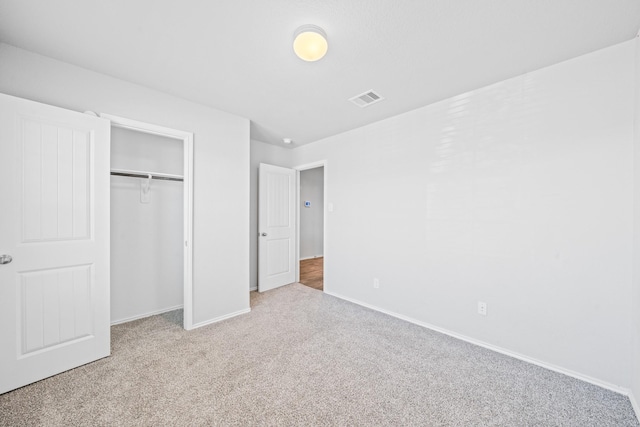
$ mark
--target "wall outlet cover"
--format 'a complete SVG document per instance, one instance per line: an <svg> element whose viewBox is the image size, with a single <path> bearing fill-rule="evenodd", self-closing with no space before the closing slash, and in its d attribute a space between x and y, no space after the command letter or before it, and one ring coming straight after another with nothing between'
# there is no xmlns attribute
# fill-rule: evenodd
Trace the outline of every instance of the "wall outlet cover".
<svg viewBox="0 0 640 427"><path fill-rule="evenodd" d="M485 302L479 301L478 302L478 314L486 316L487 314L487 305Z"/></svg>

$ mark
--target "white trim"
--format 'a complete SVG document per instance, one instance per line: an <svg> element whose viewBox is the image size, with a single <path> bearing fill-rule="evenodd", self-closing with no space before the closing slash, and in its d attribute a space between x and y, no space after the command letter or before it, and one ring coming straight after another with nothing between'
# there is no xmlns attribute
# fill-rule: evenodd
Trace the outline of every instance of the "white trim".
<svg viewBox="0 0 640 427"><path fill-rule="evenodd" d="M455 338L523 361L581 380L626 396L631 396L630 390L577 372L544 362L510 350L506 349L460 334L396 313L380 308L364 302L325 290L325 293L335 297L391 316Z"/></svg>
<svg viewBox="0 0 640 427"><path fill-rule="evenodd" d="M635 108L633 133L634 135L634 144L640 143L640 78L636 75L640 69L640 41L635 41L635 61L634 65L635 69L635 76L634 80L635 88ZM637 399L640 398L636 393L640 393L640 389L632 387L628 396L637 419L640 421L640 401ZM631 371L631 376L640 376L640 361L637 360L640 354L634 354ZM637 317L640 313L640 301L636 301L632 306L632 312ZM640 286L638 282L638 276L637 271L633 271L633 276L635 286ZM638 167L637 153L633 161L635 161L634 170L635 174ZM636 253L638 249L634 241L634 253L636 256L636 263L638 262ZM636 224L634 224L634 233L638 234L638 229ZM637 201L634 205L634 211L637 212L638 206ZM632 331L638 332L632 321ZM637 381L632 380L632 384L638 384ZM635 37L640 37L640 30ZM634 343L632 339L632 347Z"/></svg>
<svg viewBox="0 0 640 427"><path fill-rule="evenodd" d="M189 330L193 328L193 204L193 133L138 121L108 114L100 114L100 117L110 120L112 126L150 134L182 140L184 145L183 184L183 219L184 223L183 234L184 245L183 258L184 269L183 286L184 329Z"/></svg>
<svg viewBox="0 0 640 427"><path fill-rule="evenodd" d="M300 282L300 224L301 223L300 218L301 217L300 212L301 212L299 204L301 199L300 198L300 170L296 169L295 176L296 174L296 179L295 202L296 208L295 215L296 213L295 246L295 282L298 283Z"/></svg>
<svg viewBox="0 0 640 427"><path fill-rule="evenodd" d="M258 289L258 287L256 286L251 287L249 288L250 292L253 291L257 291Z"/></svg>
<svg viewBox="0 0 640 427"><path fill-rule="evenodd" d="M296 247L296 282L300 282L300 273L299 264L302 259L300 257L300 171L323 167L323 251L322 257L326 259L327 246L327 216L328 212L327 185L327 167L328 163L326 159L314 162L305 164L294 167L296 171ZM326 262L323 266L323 290L326 292L327 287L326 276L324 273L326 270Z"/></svg>
<svg viewBox="0 0 640 427"><path fill-rule="evenodd" d="M241 310L225 315L212 319L197 323L196 323L192 325L192 329L194 329L199 328L204 326L222 321L239 315L245 314L250 312L252 310L249 308Z"/></svg>
<svg viewBox="0 0 640 427"><path fill-rule="evenodd" d="M631 391L628 391L628 396L637 419L640 421L640 404L636 398L635 394Z"/></svg>
<svg viewBox="0 0 640 427"><path fill-rule="evenodd" d="M183 308L183 304L171 307L162 309L134 316L118 320L111 323L111 326L129 322L140 319L172 311Z"/></svg>
<svg viewBox="0 0 640 427"><path fill-rule="evenodd" d="M299 171L317 168L320 167L325 167L327 162L326 160L320 160L322 161L318 161L301 165L294 167L294 169Z"/></svg>
<svg viewBox="0 0 640 427"><path fill-rule="evenodd" d="M323 258L323 255L314 255L316 256L312 256L303 258L299 258L299 261L306 260L310 259Z"/></svg>
<svg viewBox="0 0 640 427"><path fill-rule="evenodd" d="M163 136L176 139L184 139L192 133L152 124L109 114L101 113L99 117L109 120L118 127L145 133Z"/></svg>
<svg viewBox="0 0 640 427"><path fill-rule="evenodd" d="M187 331L193 328L193 235L193 208L194 204L193 200L194 182L194 160L193 133L188 132L185 136L184 141L183 189L184 207L183 215L184 217L184 269L184 280L183 299L185 308L184 311L184 322L183 326Z"/></svg>

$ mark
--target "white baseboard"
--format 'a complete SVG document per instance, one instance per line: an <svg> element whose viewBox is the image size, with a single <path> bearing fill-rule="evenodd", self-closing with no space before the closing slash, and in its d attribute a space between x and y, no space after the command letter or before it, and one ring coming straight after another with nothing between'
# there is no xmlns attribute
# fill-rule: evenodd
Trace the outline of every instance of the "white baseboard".
<svg viewBox="0 0 640 427"><path fill-rule="evenodd" d="M577 372L544 362L516 352L503 348L460 334L396 313L383 309L361 301L328 291L325 289L325 293L333 296L362 306L391 316L464 341L538 366L584 381L629 397L638 415L637 404L631 398L631 393L629 389L612 384Z"/></svg>
<svg viewBox="0 0 640 427"><path fill-rule="evenodd" d="M253 291L257 291L258 287L256 286L252 287L249 288L250 292Z"/></svg>
<svg viewBox="0 0 640 427"><path fill-rule="evenodd" d="M635 394L633 392L629 392L628 395L630 401L635 413L637 419L640 421L640 403L637 399Z"/></svg>
<svg viewBox="0 0 640 427"><path fill-rule="evenodd" d="M191 329L194 329L199 328L204 326L222 321L239 315L245 314L251 311L251 310L252 309L249 308L238 311L225 315L215 318L194 324L193 324Z"/></svg>
<svg viewBox="0 0 640 427"><path fill-rule="evenodd" d="M122 319L116 320L111 322L111 326L120 324L156 315L183 308L182 304L162 309L137 315Z"/></svg>

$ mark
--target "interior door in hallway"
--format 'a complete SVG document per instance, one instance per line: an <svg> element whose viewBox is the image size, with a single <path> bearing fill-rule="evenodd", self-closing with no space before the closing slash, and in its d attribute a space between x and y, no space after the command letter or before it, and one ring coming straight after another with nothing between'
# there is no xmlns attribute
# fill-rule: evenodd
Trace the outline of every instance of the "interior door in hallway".
<svg viewBox="0 0 640 427"><path fill-rule="evenodd" d="M260 164L259 175L258 252L258 291L262 292L294 282L296 275L296 255L295 251L296 213L295 207L296 175L295 170L266 164Z"/></svg>
<svg viewBox="0 0 640 427"><path fill-rule="evenodd" d="M0 198L0 302L0 394L106 356L110 355L109 293L109 121L99 118L6 95L0 94Z"/></svg>

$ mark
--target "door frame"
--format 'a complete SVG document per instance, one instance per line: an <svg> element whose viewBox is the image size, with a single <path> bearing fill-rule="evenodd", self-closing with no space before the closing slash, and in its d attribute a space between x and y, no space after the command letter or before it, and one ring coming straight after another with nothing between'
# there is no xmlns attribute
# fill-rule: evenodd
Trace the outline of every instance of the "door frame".
<svg viewBox="0 0 640 427"><path fill-rule="evenodd" d="M296 282L300 282L300 210L301 206L300 187L300 172L306 170L322 167L324 168L323 173L323 292L327 292L327 284L324 272L326 271L327 239L327 215L328 211L327 207L329 204L327 200L327 159L318 161L297 166L293 168L296 172Z"/></svg>
<svg viewBox="0 0 640 427"><path fill-rule="evenodd" d="M100 117L111 120L111 126L179 140L183 141L183 239L184 243L183 252L183 326L186 331L194 328L193 315L193 192L193 133L138 121L108 114L100 114Z"/></svg>

